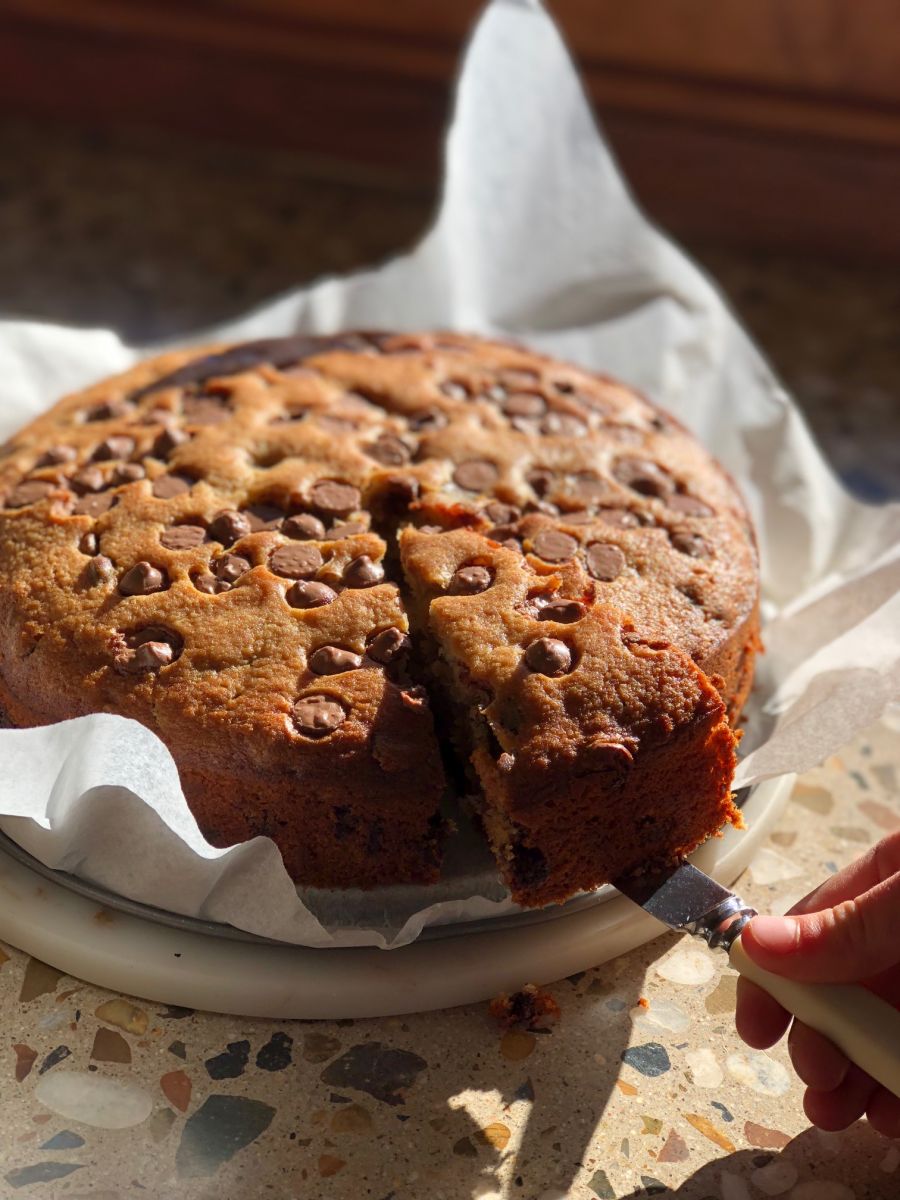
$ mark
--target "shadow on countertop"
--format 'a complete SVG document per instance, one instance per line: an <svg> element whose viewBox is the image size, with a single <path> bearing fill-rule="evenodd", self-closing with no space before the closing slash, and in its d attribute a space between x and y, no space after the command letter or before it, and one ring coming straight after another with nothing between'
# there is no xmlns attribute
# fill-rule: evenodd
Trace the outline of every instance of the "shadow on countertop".
<svg viewBox="0 0 900 1200"><path fill-rule="evenodd" d="M744 1150L707 1162L676 1189L654 1186L633 1191L619 1200L720 1200L747 1200L751 1197L783 1196L793 1200L896 1200L899 1185L891 1170L896 1146L873 1131L866 1121L860 1121L841 1133L827 1134L810 1127L778 1151ZM853 1171L849 1174L844 1164L848 1151L852 1151Z"/></svg>

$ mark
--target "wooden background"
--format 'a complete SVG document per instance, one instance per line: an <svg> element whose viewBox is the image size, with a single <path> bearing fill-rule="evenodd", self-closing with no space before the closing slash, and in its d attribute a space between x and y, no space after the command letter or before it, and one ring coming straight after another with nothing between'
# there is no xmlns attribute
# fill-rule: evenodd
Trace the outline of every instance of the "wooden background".
<svg viewBox="0 0 900 1200"><path fill-rule="evenodd" d="M557 0L550 4L581 67L590 96L634 188L652 215L677 233L765 247L788 247L837 258L900 258L900 0ZM345 170L434 178L459 55L481 0L36 0L0 0L0 111L7 115L43 116L99 126L132 125L287 147Z"/></svg>

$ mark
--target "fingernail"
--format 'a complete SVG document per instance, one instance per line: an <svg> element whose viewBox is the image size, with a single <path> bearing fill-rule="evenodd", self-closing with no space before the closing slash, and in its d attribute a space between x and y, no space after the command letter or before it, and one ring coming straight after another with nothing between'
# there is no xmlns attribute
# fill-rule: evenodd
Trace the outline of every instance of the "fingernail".
<svg viewBox="0 0 900 1200"><path fill-rule="evenodd" d="M786 918L773 916L761 916L753 919L751 926L754 939L759 947L774 954L785 954L794 949L797 943L797 926L795 922Z"/></svg>

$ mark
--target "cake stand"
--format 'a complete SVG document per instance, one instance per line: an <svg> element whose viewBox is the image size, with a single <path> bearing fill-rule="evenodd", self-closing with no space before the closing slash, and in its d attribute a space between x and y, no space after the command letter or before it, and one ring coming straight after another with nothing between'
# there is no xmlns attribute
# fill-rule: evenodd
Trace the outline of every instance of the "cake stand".
<svg viewBox="0 0 900 1200"><path fill-rule="evenodd" d="M0 847L0 938L66 973L117 992L172 1005L254 1017L331 1019L398 1015L482 1001L528 983L545 984L598 965L658 936L665 928L612 889L603 889L593 904L583 903L507 917L493 927L490 920L443 927L409 946L389 951L370 948L314 949L269 942L246 935L222 936L223 928L185 919L163 925L153 914L74 892L44 867L40 871L22 857ZM754 786L743 805L746 830L728 829L722 838L711 840L692 857L699 866L728 887L737 879L779 817L792 787L793 775Z"/></svg>

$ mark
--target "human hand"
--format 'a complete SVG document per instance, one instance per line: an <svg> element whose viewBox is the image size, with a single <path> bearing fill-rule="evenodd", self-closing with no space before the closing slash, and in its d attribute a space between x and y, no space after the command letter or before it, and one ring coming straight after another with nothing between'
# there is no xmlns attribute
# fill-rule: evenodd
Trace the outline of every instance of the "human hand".
<svg viewBox="0 0 900 1200"><path fill-rule="evenodd" d="M900 831L882 840L864 855L819 886L790 910L788 917L755 917L744 929L740 940L749 957L763 969L800 982L862 984L900 1009ZM826 1038L794 1018L757 985L742 977L738 982L736 1022L740 1037L754 1049L766 1049L778 1041L790 1024L789 1051L793 1066L805 1085L804 1110L813 1124L830 1131L846 1128L865 1113L874 1128L888 1137L900 1137L900 1101L849 1060Z"/></svg>

